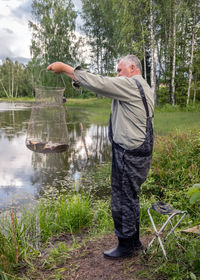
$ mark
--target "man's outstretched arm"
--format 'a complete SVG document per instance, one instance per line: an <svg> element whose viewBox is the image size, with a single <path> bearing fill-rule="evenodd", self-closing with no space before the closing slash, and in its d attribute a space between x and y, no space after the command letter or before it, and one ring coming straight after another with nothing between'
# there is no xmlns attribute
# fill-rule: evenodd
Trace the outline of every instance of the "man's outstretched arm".
<svg viewBox="0 0 200 280"><path fill-rule="evenodd" d="M55 62L51 64L47 67L47 70L50 71L50 70L54 72L55 73L59 74L60 73L64 73L69 77L76 81L78 80L75 75L74 70L71 66L68 65L61 62Z"/></svg>

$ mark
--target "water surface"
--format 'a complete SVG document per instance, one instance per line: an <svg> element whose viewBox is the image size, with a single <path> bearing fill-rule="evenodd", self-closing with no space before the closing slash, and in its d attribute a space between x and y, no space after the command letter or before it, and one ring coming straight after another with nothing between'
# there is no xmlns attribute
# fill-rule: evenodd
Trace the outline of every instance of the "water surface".
<svg viewBox="0 0 200 280"><path fill-rule="evenodd" d="M60 153L51 153L45 154L32 151L27 148L25 144L27 135L28 126L30 119L32 109L30 104L0 103L0 196L0 209L5 209L11 206L17 207L22 206L32 205L32 202L44 194L45 191L51 189L51 191L59 187L67 189L73 186L76 191L80 188L79 180L86 167L88 171L99 163L104 163L111 159L111 149L108 137L107 126L101 126L89 122L89 117L86 111L74 108L67 108L66 119L69 141L68 149L64 152ZM82 123L84 130L85 141L90 158L88 160L80 128L80 123Z"/></svg>

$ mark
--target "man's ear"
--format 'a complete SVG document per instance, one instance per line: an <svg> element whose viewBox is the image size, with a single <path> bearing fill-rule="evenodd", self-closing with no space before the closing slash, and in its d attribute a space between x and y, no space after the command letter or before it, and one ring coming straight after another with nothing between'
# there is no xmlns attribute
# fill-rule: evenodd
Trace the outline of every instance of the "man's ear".
<svg viewBox="0 0 200 280"><path fill-rule="evenodd" d="M131 69L132 74L134 72L136 68L134 64L132 64L130 65Z"/></svg>

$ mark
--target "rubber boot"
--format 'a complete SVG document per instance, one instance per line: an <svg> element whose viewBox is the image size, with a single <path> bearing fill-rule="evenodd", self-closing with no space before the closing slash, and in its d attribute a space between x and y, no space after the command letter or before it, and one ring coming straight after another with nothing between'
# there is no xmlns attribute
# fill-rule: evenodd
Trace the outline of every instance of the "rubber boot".
<svg viewBox="0 0 200 280"><path fill-rule="evenodd" d="M136 232L133 236L133 244L135 251L142 250L143 248L143 246L139 238L139 223L137 223L136 226Z"/></svg>
<svg viewBox="0 0 200 280"><path fill-rule="evenodd" d="M110 259L114 259L125 258L133 256L135 251L134 252L133 237L129 238L119 238L118 236L118 246L114 248L104 252L104 257Z"/></svg>

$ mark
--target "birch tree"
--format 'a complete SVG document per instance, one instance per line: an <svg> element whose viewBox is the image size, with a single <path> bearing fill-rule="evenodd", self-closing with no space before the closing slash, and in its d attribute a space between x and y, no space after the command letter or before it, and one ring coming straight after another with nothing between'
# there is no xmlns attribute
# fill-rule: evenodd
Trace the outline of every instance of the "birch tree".
<svg viewBox="0 0 200 280"><path fill-rule="evenodd" d="M174 3L173 11L174 11L173 30L173 54L172 71L171 88L172 91L171 94L172 105L174 106L175 104L175 82L176 66L176 27L177 11L177 1L175 0Z"/></svg>
<svg viewBox="0 0 200 280"><path fill-rule="evenodd" d="M196 23L196 2L194 5L193 17L192 32L191 49L190 61L189 66L188 81L187 98L186 102L187 106L189 104L190 96L190 92L192 77L193 62L194 54L195 39Z"/></svg>
<svg viewBox="0 0 200 280"><path fill-rule="evenodd" d="M149 5L150 15L149 13L150 17L149 19L150 23L150 49L151 65L151 76L150 74L151 80L151 88L153 89L154 93L155 96L155 68L154 64L155 60L154 55L154 49L155 51L154 45L155 41L154 36L153 17L153 4L152 0L149 0Z"/></svg>

